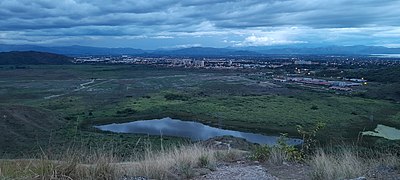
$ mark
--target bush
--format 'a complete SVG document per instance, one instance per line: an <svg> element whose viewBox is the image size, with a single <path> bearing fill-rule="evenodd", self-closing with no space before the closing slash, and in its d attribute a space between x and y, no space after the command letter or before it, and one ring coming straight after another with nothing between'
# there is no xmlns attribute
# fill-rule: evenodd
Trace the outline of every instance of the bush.
<svg viewBox="0 0 400 180"><path fill-rule="evenodd" d="M189 97L185 95L177 94L169 93L165 95L164 94L164 98L167 100L178 100L185 101L189 100Z"/></svg>
<svg viewBox="0 0 400 180"><path fill-rule="evenodd" d="M281 164L285 161L304 161L304 153L292 145L289 145L285 142L287 142L287 136L286 134L282 134L282 136L278 139L277 144L277 145L271 147L267 146L256 146L251 155L252 160L257 160L261 162L267 162L273 164Z"/></svg>
<svg viewBox="0 0 400 180"><path fill-rule="evenodd" d="M281 156L287 158L283 160L292 161L303 161L305 157L305 153L292 145L289 145L286 143L288 139L287 136L287 134L282 134L280 138L278 140L278 146L274 147L276 148L280 151L277 151L282 153L280 154L284 154Z"/></svg>
<svg viewBox="0 0 400 180"><path fill-rule="evenodd" d="M314 105L311 107L311 110L318 110L319 109L318 106Z"/></svg>
<svg viewBox="0 0 400 180"><path fill-rule="evenodd" d="M137 112L136 110L129 108L127 108L123 110L119 110L115 113L120 114L133 114Z"/></svg>
<svg viewBox="0 0 400 180"><path fill-rule="evenodd" d="M263 162L267 161L270 155L271 148L267 146L256 146L252 153L251 157L253 160L257 160L258 161Z"/></svg>
<svg viewBox="0 0 400 180"><path fill-rule="evenodd" d="M318 132L326 126L326 124L321 122L319 122L315 124L315 126L310 129L306 129L303 127L299 125L297 126L297 130L300 135L302 136L303 142L301 150L301 152L305 154L309 154L314 150L317 143L316 137Z"/></svg>

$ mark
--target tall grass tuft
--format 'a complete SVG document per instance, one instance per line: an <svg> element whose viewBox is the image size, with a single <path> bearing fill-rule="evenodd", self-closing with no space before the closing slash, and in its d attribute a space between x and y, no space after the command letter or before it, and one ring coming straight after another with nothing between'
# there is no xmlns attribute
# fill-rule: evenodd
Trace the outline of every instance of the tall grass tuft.
<svg viewBox="0 0 400 180"><path fill-rule="evenodd" d="M371 173L376 175L374 172L380 169L398 170L400 166L400 157L394 153L389 151L387 152L383 152L374 150L366 151L361 152L359 148L355 147L348 147L344 146L338 150L334 151L329 151L329 152L322 150L318 150L315 154L310 156L310 160L309 163L312 168L311 177L314 179L322 179L326 180L335 179L350 179L359 177L364 176L368 177ZM384 177L377 179L385 179Z"/></svg>
<svg viewBox="0 0 400 180"><path fill-rule="evenodd" d="M168 151L164 152L149 152L145 154L145 159L141 161L137 161L136 166L132 166L133 168L129 169L128 172L130 175L141 176L158 179L165 179L176 178L173 176L179 176L185 178L191 178L194 174L194 168L204 166L204 165L211 169L216 163L215 155L216 151L199 146L193 145L195 146L187 146L179 148L174 148Z"/></svg>
<svg viewBox="0 0 400 180"><path fill-rule="evenodd" d="M274 147L270 149L268 158L267 162L270 164L276 165L280 165L291 160L291 159L288 153L282 149L280 148Z"/></svg>
<svg viewBox="0 0 400 180"><path fill-rule="evenodd" d="M315 155L311 156L310 163L312 170L311 175L313 179L322 179L326 180L341 179L347 179L359 177L364 176L367 170L366 167L368 166L366 160L362 158L356 153L350 149L346 148L343 148L338 151L333 153L329 153L329 154L322 150L318 150Z"/></svg>

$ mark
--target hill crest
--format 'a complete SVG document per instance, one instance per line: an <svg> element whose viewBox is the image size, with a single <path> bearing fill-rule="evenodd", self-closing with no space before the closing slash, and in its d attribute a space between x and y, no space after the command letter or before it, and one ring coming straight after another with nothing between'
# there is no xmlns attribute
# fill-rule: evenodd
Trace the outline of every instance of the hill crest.
<svg viewBox="0 0 400 180"><path fill-rule="evenodd" d="M9 52L0 52L0 65L52 65L71 64L72 62L72 58L62 55L51 53L46 52L30 51L11 51Z"/></svg>

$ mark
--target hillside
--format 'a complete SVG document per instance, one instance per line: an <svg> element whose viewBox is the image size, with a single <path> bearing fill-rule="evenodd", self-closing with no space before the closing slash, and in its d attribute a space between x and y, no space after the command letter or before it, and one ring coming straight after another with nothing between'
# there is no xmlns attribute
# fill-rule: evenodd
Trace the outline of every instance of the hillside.
<svg viewBox="0 0 400 180"><path fill-rule="evenodd" d="M10 52L0 52L0 65L53 65L70 64L71 62L71 58L63 55L49 53L32 51L14 51Z"/></svg>
<svg viewBox="0 0 400 180"><path fill-rule="evenodd" d="M25 152L33 149L35 145L39 145L48 142L52 132L57 129L64 125L64 121L56 115L46 110L26 106L16 105L8 106L4 105L0 105L0 130L1 134L0 139L0 154L8 154L11 152L17 155L20 150Z"/></svg>

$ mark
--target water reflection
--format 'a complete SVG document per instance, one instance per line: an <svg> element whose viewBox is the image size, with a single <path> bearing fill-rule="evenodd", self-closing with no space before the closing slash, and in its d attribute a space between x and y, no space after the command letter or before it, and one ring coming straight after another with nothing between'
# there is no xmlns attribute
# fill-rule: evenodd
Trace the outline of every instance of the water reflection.
<svg viewBox="0 0 400 180"><path fill-rule="evenodd" d="M278 137L276 136L267 136L259 134L249 133L237 131L230 130L226 130L208 126L197 122L184 121L173 119L167 117L167 118L151 120L136 121L132 122L117 124L113 123L108 125L94 126L97 128L104 131L109 131L119 133L135 133L139 134L160 135L182 137L189 138L194 141L202 140L206 140L214 137L227 135L245 139L250 142L254 143L272 145L276 144ZM287 143L293 145L301 144L303 140L297 139L289 139Z"/></svg>

